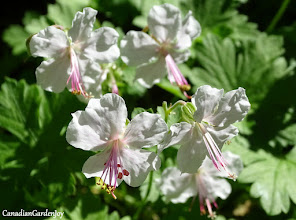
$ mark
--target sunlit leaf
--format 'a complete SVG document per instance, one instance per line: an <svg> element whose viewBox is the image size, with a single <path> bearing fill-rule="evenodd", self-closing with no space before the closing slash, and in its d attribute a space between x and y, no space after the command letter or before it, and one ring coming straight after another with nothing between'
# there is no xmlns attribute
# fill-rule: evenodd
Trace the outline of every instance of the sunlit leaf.
<svg viewBox="0 0 296 220"><path fill-rule="evenodd" d="M240 175L238 180L243 183L252 183L251 187L250 192L252 196L256 198L260 198L260 201L263 208L269 215L277 215L282 212L287 213L290 208L290 199L296 204L296 164L295 162L296 158L295 154L296 148L295 148L284 158L278 158L262 150L257 153L260 157L257 161L246 166Z"/></svg>

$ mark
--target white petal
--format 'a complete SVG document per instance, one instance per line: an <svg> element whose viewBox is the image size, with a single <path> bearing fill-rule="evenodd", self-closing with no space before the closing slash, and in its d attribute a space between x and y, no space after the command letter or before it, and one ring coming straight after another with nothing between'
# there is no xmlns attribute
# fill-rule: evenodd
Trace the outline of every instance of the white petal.
<svg viewBox="0 0 296 220"><path fill-rule="evenodd" d="M83 12L77 12L72 22L72 28L68 31L68 35L71 37L73 42L76 43L81 42L87 40L90 36L93 29L93 25L95 21L96 17L97 11L91 8L88 7L83 9Z"/></svg>
<svg viewBox="0 0 296 220"><path fill-rule="evenodd" d="M164 170L160 181L159 184L158 184L163 195L165 195L166 200L170 201L174 203L185 203L187 200L189 198L197 195L197 187L195 179L195 174L189 174L185 173L181 174L181 173L177 168L173 167L169 167Z"/></svg>
<svg viewBox="0 0 296 220"><path fill-rule="evenodd" d="M93 115L89 114L89 112L81 111L76 111L76 112L72 114L73 119L71 121L68 126L66 134L66 138L68 142L68 143L77 148L79 148L85 150L91 150L95 151L104 149L107 145L107 142L106 137L99 133L102 129L95 123L101 118L97 118Z"/></svg>
<svg viewBox="0 0 296 220"><path fill-rule="evenodd" d="M176 7L170 4L162 4L164 5L157 6L153 6L153 7L150 11L148 17L148 24L150 32L160 41L163 42L169 40L167 41L172 41L176 38L177 34L181 27L181 15L180 10Z"/></svg>
<svg viewBox="0 0 296 220"><path fill-rule="evenodd" d="M120 153L122 166L125 169L129 172L129 176L123 176L123 180L129 185L133 187L135 187L139 186L143 183L147 176L150 171L154 169L153 166L154 161L155 161L158 156L153 152L148 151L144 150L135 150L124 147L125 148L122 148Z"/></svg>
<svg viewBox="0 0 296 220"><path fill-rule="evenodd" d="M207 154L207 149L202 137L202 135L199 131L197 127L193 127L190 132L192 136L188 137L188 141L182 144L179 150L178 149L177 158L178 166L181 171L181 172L188 173L196 173L199 168L201 165Z"/></svg>
<svg viewBox="0 0 296 220"><path fill-rule="evenodd" d="M104 139L117 139L122 134L124 129L127 116L127 109L124 100L119 95L108 93L110 94L105 94L102 98L98 99L90 99L85 111L91 115L94 121L98 128L97 133L99 133L101 137L104 137Z"/></svg>
<svg viewBox="0 0 296 220"><path fill-rule="evenodd" d="M84 50L83 52L86 57L100 63L111 63L118 59L120 53L119 49L117 45L117 40L119 36L117 32L112 28L106 27L102 27L98 29L97 29L91 33L91 36L86 42L83 46Z"/></svg>
<svg viewBox="0 0 296 220"><path fill-rule="evenodd" d="M214 115L210 116L207 120L216 126L224 127L236 122L243 120L250 108L250 104L248 99L243 88L239 88L239 89L228 92L225 95L220 101L219 106L217 110Z"/></svg>
<svg viewBox="0 0 296 220"><path fill-rule="evenodd" d="M190 54L190 50L186 49L188 50L179 51L175 50L170 53L177 65L178 64L182 63L186 61L187 61L190 56L191 52Z"/></svg>
<svg viewBox="0 0 296 220"><path fill-rule="evenodd" d="M161 144L159 148L159 152L160 152L169 147L173 145L175 145L183 143L187 141L191 134L192 125L189 125L191 124L184 122L179 123L174 124L170 127L170 131L165 135L164 140Z"/></svg>
<svg viewBox="0 0 296 220"><path fill-rule="evenodd" d="M124 100L119 96L115 94L106 94L100 99L90 99L85 111L79 111L73 114L72 113L73 118L69 125L67 130L66 137L67 141L73 146L85 150L90 150L95 151L104 149L106 146L108 141L111 140L118 139L123 132L127 115L127 111Z"/></svg>
<svg viewBox="0 0 296 220"><path fill-rule="evenodd" d="M177 39L177 48L181 49L185 49L190 47L192 43L193 40L200 35L201 31L201 27L198 21L192 16L192 12L190 10L182 22L182 27L178 34Z"/></svg>
<svg viewBox="0 0 296 220"><path fill-rule="evenodd" d="M222 127L218 127L206 126L207 130L211 135L215 142L218 146L221 149L226 141L227 141L234 137L238 134L238 130L235 126L231 125L230 126L221 128Z"/></svg>
<svg viewBox="0 0 296 220"><path fill-rule="evenodd" d="M239 155L234 154L229 151L226 151L222 153L223 156L226 160L228 162L228 166L229 170L236 174L238 176L241 172L243 169L243 163Z"/></svg>
<svg viewBox="0 0 296 220"><path fill-rule="evenodd" d="M63 31L52 26L50 26L42 30L37 34L32 37L30 41L30 52L34 57L38 56L43 57L57 57L61 56L62 53L66 53L66 50L69 45L68 40L66 35Z"/></svg>
<svg viewBox="0 0 296 220"><path fill-rule="evenodd" d="M154 84L158 83L167 73L166 64L164 58L161 57L155 62L139 66L136 70L136 74L135 79L143 86L147 88L151 88Z"/></svg>
<svg viewBox="0 0 296 220"><path fill-rule="evenodd" d="M131 147L136 148L150 147L158 144L163 140L164 136L168 129L166 124L162 118L161 119L160 115L148 113L149 112L144 112L135 116L128 125L125 132L124 137L124 141L127 145Z"/></svg>
<svg viewBox="0 0 296 220"><path fill-rule="evenodd" d="M149 35L143 32L139 31L129 31L126 35L121 41L120 43L121 49L121 58L127 65L136 66L146 63L150 63L151 59L156 59L157 55L158 57L157 49L159 46Z"/></svg>
<svg viewBox="0 0 296 220"><path fill-rule="evenodd" d="M55 59L50 59L42 62L40 65L36 70L36 76L37 84L41 86L44 89L48 91L58 93L63 91L66 86L68 77L69 77L70 73L70 59L66 56Z"/></svg>
<svg viewBox="0 0 296 220"><path fill-rule="evenodd" d="M231 186L228 182L227 180L219 178L215 178L211 176L207 175L206 175L202 178L207 190L208 195L209 195L214 199L216 199L218 197L225 200L229 195L231 192Z"/></svg>
<svg viewBox="0 0 296 220"><path fill-rule="evenodd" d="M104 165L108 159L110 155L111 147L110 149L103 151L92 156L87 159L83 166L82 171L86 177L87 178L96 177L100 177L104 169L105 165Z"/></svg>
<svg viewBox="0 0 296 220"><path fill-rule="evenodd" d="M198 88L196 92L192 97L192 103L196 106L197 110L194 114L194 119L198 122L200 122L209 116L214 113L223 94L223 89L219 90L215 88L211 88L213 87L206 85Z"/></svg>

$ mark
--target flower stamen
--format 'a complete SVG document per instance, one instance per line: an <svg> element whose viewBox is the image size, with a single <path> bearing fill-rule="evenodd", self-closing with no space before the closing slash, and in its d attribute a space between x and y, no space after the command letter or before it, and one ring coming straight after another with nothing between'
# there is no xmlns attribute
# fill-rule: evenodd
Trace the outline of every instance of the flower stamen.
<svg viewBox="0 0 296 220"><path fill-rule="evenodd" d="M172 84L176 83L177 85L183 93L187 98L191 99L191 95L190 97L187 93L191 88L187 81L181 72L174 60L170 54L167 54L165 57L167 69L168 71L168 78L171 83Z"/></svg>
<svg viewBox="0 0 296 220"><path fill-rule="evenodd" d="M69 47L70 52L71 68L71 73L67 81L67 85L71 79L71 87L72 91L71 92L76 95L80 95L81 93L84 97L88 97L88 94L85 92L79 68L78 59L76 54L73 48Z"/></svg>
<svg viewBox="0 0 296 220"><path fill-rule="evenodd" d="M236 176L235 174L230 172L227 167L228 163L227 162L223 156L222 153L219 148L210 134L206 129L203 124L199 123L197 123L200 130L202 134L202 137L207 149L211 159L213 163L217 170L221 171L221 166L227 173L229 178L236 180Z"/></svg>
<svg viewBox="0 0 296 220"><path fill-rule="evenodd" d="M104 169L102 173L101 177L99 177L99 181L98 185L102 185L102 189L105 189L107 193L112 195L114 199L118 198L115 196L114 192L117 186L117 179L118 179L122 180L123 176L128 176L129 172L125 169L123 169L119 153L119 147L118 140L114 140L113 143L109 158L108 159L106 163L104 163ZM107 180L109 184L106 184L106 180Z"/></svg>

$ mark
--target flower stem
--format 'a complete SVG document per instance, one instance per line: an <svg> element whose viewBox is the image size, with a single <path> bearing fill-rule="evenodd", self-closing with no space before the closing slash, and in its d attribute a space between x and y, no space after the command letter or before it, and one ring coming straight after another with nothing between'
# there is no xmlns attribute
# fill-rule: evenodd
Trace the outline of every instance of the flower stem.
<svg viewBox="0 0 296 220"><path fill-rule="evenodd" d="M145 196L143 200L144 203L146 203L146 201L150 193L152 187L153 177L153 173L155 173L151 171L149 177L149 181L147 191Z"/></svg>
<svg viewBox="0 0 296 220"><path fill-rule="evenodd" d="M281 5L281 6L274 17L273 18L271 22L265 31L269 33L272 32L275 27L280 19L281 19L282 16L286 10L288 5L289 5L290 1L291 0L284 0Z"/></svg>
<svg viewBox="0 0 296 220"><path fill-rule="evenodd" d="M182 100L177 101L174 105L171 105L168 109L167 104L168 103L164 101L162 105L163 108L165 113L165 122L167 122L168 118L168 117L173 110L179 106L182 105L182 106L186 104L186 102Z"/></svg>
<svg viewBox="0 0 296 220"><path fill-rule="evenodd" d="M143 208L146 204L147 199L150 193L152 187L153 177L153 172L150 172L149 177L149 181L147 191L145 196L137 210L133 217L134 220L138 220L140 215L142 212Z"/></svg>

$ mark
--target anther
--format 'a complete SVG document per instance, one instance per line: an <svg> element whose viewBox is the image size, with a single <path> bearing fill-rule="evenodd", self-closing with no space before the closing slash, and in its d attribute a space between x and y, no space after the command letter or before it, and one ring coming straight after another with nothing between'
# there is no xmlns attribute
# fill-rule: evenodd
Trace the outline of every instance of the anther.
<svg viewBox="0 0 296 220"><path fill-rule="evenodd" d="M129 172L125 169L122 171L125 176L128 176L129 174Z"/></svg>

